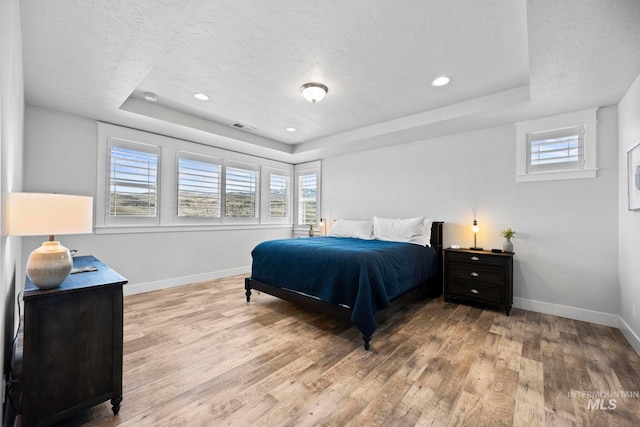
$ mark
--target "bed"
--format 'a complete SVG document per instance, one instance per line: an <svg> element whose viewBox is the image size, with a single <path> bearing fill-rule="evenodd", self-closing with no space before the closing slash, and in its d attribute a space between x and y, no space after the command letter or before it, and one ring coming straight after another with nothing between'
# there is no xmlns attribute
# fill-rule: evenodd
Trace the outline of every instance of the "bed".
<svg viewBox="0 0 640 427"><path fill-rule="evenodd" d="M350 322L356 326L362 334L365 349L369 350L371 338L377 326L377 317L390 306L404 305L426 292L436 296L442 293L442 273L443 221L430 221L430 246L382 240L367 240L349 237L320 237L277 240L260 243L252 252L252 276L245 279L245 299L250 302L252 290L260 291Z"/></svg>

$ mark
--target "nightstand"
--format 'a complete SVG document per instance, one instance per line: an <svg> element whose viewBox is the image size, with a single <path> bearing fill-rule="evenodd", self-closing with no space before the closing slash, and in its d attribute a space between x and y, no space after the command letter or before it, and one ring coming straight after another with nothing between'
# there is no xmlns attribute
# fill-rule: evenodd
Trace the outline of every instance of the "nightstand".
<svg viewBox="0 0 640 427"><path fill-rule="evenodd" d="M22 425L26 427L52 424L80 411L110 399L114 414L118 413L122 397L123 323L123 286L127 280L92 256L74 257L74 268L96 267L96 271L71 274L58 288L43 290L36 288L27 277L23 298L24 302L22 416Z"/></svg>
<svg viewBox="0 0 640 427"><path fill-rule="evenodd" d="M513 259L514 253L494 253L490 251L478 251L466 249L453 249L449 248L444 250L444 301L459 300L503 306L508 316L512 307L513 299Z"/></svg>

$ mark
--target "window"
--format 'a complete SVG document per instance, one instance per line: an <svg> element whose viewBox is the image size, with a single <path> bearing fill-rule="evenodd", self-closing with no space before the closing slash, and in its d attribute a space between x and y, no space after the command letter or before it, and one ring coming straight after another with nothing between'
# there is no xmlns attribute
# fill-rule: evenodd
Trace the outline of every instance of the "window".
<svg viewBox="0 0 640 427"><path fill-rule="evenodd" d="M258 175L257 171L238 167L227 166L225 169L225 218L253 218L257 217L257 179Z"/></svg>
<svg viewBox="0 0 640 427"><path fill-rule="evenodd" d="M293 220L292 207L294 166L289 164L134 129L98 122L98 148L95 229L98 234L176 231L191 231L252 228L258 225L265 228L291 228Z"/></svg>
<svg viewBox="0 0 640 427"><path fill-rule="evenodd" d="M566 179L587 178L596 177L596 110L592 109L517 123L517 182Z"/></svg>
<svg viewBox="0 0 640 427"><path fill-rule="evenodd" d="M288 176L275 173L269 173L269 205L268 210L269 214L269 218L286 218L288 215L288 185L289 178Z"/></svg>
<svg viewBox="0 0 640 427"><path fill-rule="evenodd" d="M177 209L178 217L183 218L220 218L221 214L221 165L216 163L183 157L179 157L178 164L178 176Z"/></svg>
<svg viewBox="0 0 640 427"><path fill-rule="evenodd" d="M110 177L109 182L109 217L156 217L157 213L158 191L158 167L159 157L157 153L128 148L111 144L109 158Z"/></svg>
<svg viewBox="0 0 640 427"><path fill-rule="evenodd" d="M298 225L305 225L316 224L317 220L317 201L318 179L318 175L316 172L300 173L298 179Z"/></svg>
<svg viewBox="0 0 640 427"><path fill-rule="evenodd" d="M551 171L584 169L585 165L584 160L584 126L575 127L554 131L527 134L527 173L531 173Z"/></svg>

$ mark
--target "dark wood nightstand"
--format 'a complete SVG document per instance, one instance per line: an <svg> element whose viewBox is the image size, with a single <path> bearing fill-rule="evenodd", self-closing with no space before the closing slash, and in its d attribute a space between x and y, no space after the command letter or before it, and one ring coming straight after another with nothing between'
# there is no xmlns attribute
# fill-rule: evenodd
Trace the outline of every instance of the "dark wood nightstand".
<svg viewBox="0 0 640 427"><path fill-rule="evenodd" d="M24 295L22 423L25 427L49 425L106 400L111 400L114 414L118 413L122 399L123 317L123 286L127 280L92 256L74 257L74 268L97 267L96 271L71 274L57 289L39 290L27 278Z"/></svg>
<svg viewBox="0 0 640 427"><path fill-rule="evenodd" d="M512 308L513 298L513 259L514 253L494 253L490 251L478 251L466 249L453 249L449 248L444 250L444 294L445 302L454 299L504 306L508 317Z"/></svg>

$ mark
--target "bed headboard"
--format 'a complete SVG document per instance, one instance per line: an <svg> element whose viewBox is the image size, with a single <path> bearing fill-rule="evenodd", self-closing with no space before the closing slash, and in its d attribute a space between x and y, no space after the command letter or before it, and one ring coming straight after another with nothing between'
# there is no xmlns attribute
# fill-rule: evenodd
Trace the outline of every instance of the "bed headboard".
<svg viewBox="0 0 640 427"><path fill-rule="evenodd" d="M435 221L432 223L431 238L431 247L439 253L443 250L443 227L444 221Z"/></svg>

